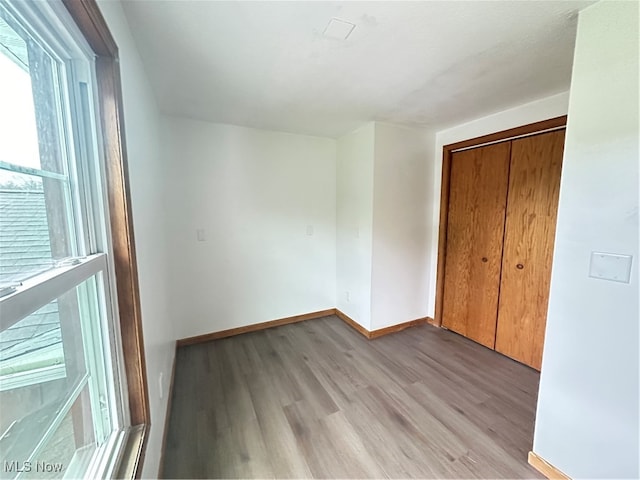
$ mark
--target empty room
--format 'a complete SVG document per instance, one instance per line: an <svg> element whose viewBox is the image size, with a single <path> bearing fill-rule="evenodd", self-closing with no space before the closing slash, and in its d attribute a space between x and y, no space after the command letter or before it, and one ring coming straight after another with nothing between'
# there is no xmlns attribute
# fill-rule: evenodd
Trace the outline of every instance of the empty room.
<svg viewBox="0 0 640 480"><path fill-rule="evenodd" d="M640 3L631 0L409 1L0 0L0 478L638 478L640 474L640 224Z"/></svg>

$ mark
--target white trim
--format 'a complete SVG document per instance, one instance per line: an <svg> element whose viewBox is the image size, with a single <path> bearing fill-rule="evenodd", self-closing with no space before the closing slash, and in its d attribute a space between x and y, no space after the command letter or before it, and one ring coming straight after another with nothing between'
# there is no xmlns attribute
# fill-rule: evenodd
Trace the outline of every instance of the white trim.
<svg viewBox="0 0 640 480"><path fill-rule="evenodd" d="M73 202L78 220L78 233L77 238L81 255L102 250L95 248L95 230L94 207L92 202L94 194L93 184L86 174L86 170L96 161L93 151L91 138L86 132L92 130L94 126L84 107L84 103L90 99L82 98L88 94L86 88L83 92L82 85L87 85L77 79L86 69L86 61L75 61L67 67L69 71L68 75L71 80L69 100L78 116L72 123L72 128L77 130L74 137L79 140L74 144L75 154L70 159L74 166L70 170L70 182L73 198L77 200Z"/></svg>
<svg viewBox="0 0 640 480"><path fill-rule="evenodd" d="M93 277L78 287L78 304L80 325L85 362L91 376L88 386L95 440L99 445L104 442L113 429L111 423L105 424L105 408L109 417L107 400L102 397L107 395L108 386L113 380L108 377L108 371L105 365L107 358L102 347L103 332L98 303L99 299L97 295L98 283L97 278Z"/></svg>
<svg viewBox="0 0 640 480"><path fill-rule="evenodd" d="M3 0L5 9L38 44L45 47L46 53L55 59L63 62L75 56L84 56L89 59L96 57L87 42L71 18L69 13L61 2L26 2L22 0Z"/></svg>
<svg viewBox="0 0 640 480"><path fill-rule="evenodd" d="M84 475L93 458L94 454L95 445L91 444L76 450L71 460L64 471L62 479L72 479L95 478L99 477L88 477Z"/></svg>
<svg viewBox="0 0 640 480"><path fill-rule="evenodd" d="M92 460L83 474L80 478L114 478L115 471L119 464L123 453L123 448L128 437L128 430L117 430L112 433L102 446L100 446L94 454Z"/></svg>
<svg viewBox="0 0 640 480"><path fill-rule="evenodd" d="M61 296L81 283L88 278L106 269L106 254L96 254L80 259L75 259L78 263L74 265L55 268L24 281L22 285L18 287L15 292L0 299L0 331L3 331L48 303Z"/></svg>
<svg viewBox="0 0 640 480"><path fill-rule="evenodd" d="M28 167L22 166L8 162L0 160L0 170L10 171L10 172L22 174L44 178L50 178L58 180L67 183L68 179L66 175L44 170Z"/></svg>
<svg viewBox="0 0 640 480"><path fill-rule="evenodd" d="M53 365L0 376L0 392L17 388L20 388L28 386L51 381L63 378L66 376L66 368L64 364L60 364L56 365Z"/></svg>

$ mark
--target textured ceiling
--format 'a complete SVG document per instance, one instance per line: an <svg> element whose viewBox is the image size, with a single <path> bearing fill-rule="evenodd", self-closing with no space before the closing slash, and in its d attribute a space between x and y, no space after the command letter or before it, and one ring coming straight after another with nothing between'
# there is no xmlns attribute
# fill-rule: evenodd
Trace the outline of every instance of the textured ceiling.
<svg viewBox="0 0 640 480"><path fill-rule="evenodd" d="M577 13L593 1L300 2L244 2L124 0L125 11L162 112L197 119L299 133L336 137L372 120L442 128L569 89ZM353 32L345 41L325 37L321 34L333 16L357 24Z"/></svg>

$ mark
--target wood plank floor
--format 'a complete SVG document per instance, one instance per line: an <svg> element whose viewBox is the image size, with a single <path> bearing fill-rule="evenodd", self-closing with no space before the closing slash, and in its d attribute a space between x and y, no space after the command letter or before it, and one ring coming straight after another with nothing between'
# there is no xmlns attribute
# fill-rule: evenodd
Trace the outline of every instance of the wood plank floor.
<svg viewBox="0 0 640 480"><path fill-rule="evenodd" d="M164 478L543 478L526 463L527 453L531 449L539 373L444 329L424 325L374 340L367 340L336 317L332 316L181 348L177 352L174 388L164 460Z"/></svg>

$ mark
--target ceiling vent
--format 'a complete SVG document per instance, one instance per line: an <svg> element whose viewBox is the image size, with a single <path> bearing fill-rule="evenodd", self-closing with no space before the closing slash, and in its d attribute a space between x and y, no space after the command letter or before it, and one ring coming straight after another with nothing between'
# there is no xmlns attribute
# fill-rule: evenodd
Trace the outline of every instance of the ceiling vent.
<svg viewBox="0 0 640 480"><path fill-rule="evenodd" d="M336 18L332 18L329 22L323 33L324 36L329 38L341 40L346 40L354 30L356 25L350 22Z"/></svg>

